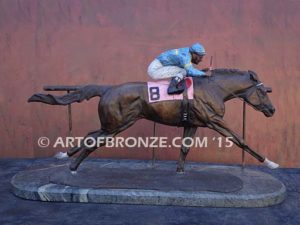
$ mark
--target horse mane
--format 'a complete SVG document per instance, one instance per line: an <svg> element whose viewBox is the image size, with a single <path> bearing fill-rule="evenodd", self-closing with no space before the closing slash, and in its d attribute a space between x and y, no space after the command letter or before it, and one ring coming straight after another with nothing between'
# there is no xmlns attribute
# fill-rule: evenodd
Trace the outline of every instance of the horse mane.
<svg viewBox="0 0 300 225"><path fill-rule="evenodd" d="M244 71L238 69L226 68L217 68L212 70L212 75L210 76L204 76L196 77L195 76L194 81L204 82L204 80L208 81L209 80L221 79L225 78L226 80L226 76L234 75L235 76L243 76L250 73L251 72L254 74L256 74L252 71Z"/></svg>
<svg viewBox="0 0 300 225"><path fill-rule="evenodd" d="M244 75L245 73L245 71L237 70L239 69L223 68L217 68L219 69L215 69L212 71L212 75L230 75L234 73L235 74L240 75Z"/></svg>

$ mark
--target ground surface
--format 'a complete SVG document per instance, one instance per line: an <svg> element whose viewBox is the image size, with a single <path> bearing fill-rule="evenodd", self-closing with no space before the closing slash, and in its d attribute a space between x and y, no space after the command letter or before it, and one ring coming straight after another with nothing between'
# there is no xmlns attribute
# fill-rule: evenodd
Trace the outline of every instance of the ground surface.
<svg viewBox="0 0 300 225"><path fill-rule="evenodd" d="M256 169L270 174L282 181L287 186L287 199L281 204L276 206L265 208L211 208L189 207L129 205L76 203L53 203L24 200L16 197L11 193L10 180L13 175L29 166L42 164L46 162L53 161L53 159L25 159L21 160L3 159L0 162L0 224L18 224L27 225L36 224L40 225L47 224L51 225L68 224L83 224L87 225L92 224L118 224L122 225L133 224L183 224L187 225L198 224L228 224L232 225L237 224L249 225L256 224L270 224L274 225L279 224L300 224L300 169L286 169L270 170L260 167L251 166L251 169ZM175 162L167 162L174 163L174 171L176 167Z"/></svg>

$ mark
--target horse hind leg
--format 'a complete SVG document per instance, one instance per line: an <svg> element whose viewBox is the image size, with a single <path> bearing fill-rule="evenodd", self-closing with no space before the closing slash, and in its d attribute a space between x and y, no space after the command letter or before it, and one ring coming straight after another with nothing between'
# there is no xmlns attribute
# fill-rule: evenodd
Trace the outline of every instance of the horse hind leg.
<svg viewBox="0 0 300 225"><path fill-rule="evenodd" d="M66 152L58 152L57 155L56 153L54 157L58 159L62 159L71 157L72 156L78 152L82 149L84 148L80 145L75 147L74 147L70 149Z"/></svg>
<svg viewBox="0 0 300 225"><path fill-rule="evenodd" d="M94 134L100 131L101 130L96 130L98 131L95 131L88 133L88 135L84 138L78 146L73 147L66 152L58 152L54 157L58 159L62 159L71 157L77 153L84 148L84 139L87 139L85 138L89 137Z"/></svg>
<svg viewBox="0 0 300 225"><path fill-rule="evenodd" d="M70 166L70 170L72 171L76 171L81 163L87 156L98 148L105 145L105 138L112 136L113 136L102 130L97 130L99 131L92 132L87 135L79 147L73 148L69 150L68 155L73 155L80 151L81 151L80 155L73 161L71 162ZM101 137L103 140L98 139Z"/></svg>
<svg viewBox="0 0 300 225"><path fill-rule="evenodd" d="M88 133L89 134L85 137L84 138L81 142L79 146L74 147L68 150L67 155L70 157L74 155L84 148L84 141L88 138L93 138L94 135L96 137L101 136L101 133L105 133L104 132L100 130L102 129L98 130Z"/></svg>
<svg viewBox="0 0 300 225"><path fill-rule="evenodd" d="M88 137L93 139L95 144L96 145L89 147L85 146L84 145L80 154L70 165L70 170L74 172L73 173L76 171L83 160L88 157L88 155L94 151L99 147L104 146L106 143L106 138L112 137L123 131L129 127L134 124L135 120L131 120L130 122L124 124L117 129L111 132L100 130L98 132L94 132L89 136ZM104 139L100 141L102 142L96 143L99 141L97 141L99 137L102 137Z"/></svg>
<svg viewBox="0 0 300 225"><path fill-rule="evenodd" d="M79 166L84 159L91 153L98 148L96 147L91 147L93 148L84 149L76 159L71 163L69 168L70 168L72 174L76 174L76 172Z"/></svg>

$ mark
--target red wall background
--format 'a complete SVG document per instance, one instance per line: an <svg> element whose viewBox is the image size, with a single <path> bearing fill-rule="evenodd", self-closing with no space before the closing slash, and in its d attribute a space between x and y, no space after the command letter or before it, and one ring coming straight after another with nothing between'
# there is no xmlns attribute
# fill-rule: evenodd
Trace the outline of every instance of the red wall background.
<svg viewBox="0 0 300 225"><path fill-rule="evenodd" d="M50 156L63 149L55 148L39 148L37 142L39 136L45 136L53 140L60 136L68 136L67 108L40 104L28 104L26 99L34 93L41 92L44 85L117 84L132 81L148 81L146 70L148 65L160 52L172 48L187 46L197 41L203 43L207 50L208 55L202 65L208 66L210 55L214 55L214 67L236 68L256 71L266 85L273 87L273 92L270 97L276 109L276 114L270 119L248 107L247 112L247 141L252 147L284 167L300 167L299 139L300 59L300 1L246 0L190 0L186 1L140 0L89 1L71 0L0 0L0 10L0 157L39 157ZM88 102L73 105L73 136L81 136L100 127L97 112L98 99L93 99ZM236 163L240 162L241 152L236 148L218 149L215 143L210 143L208 149L192 149L188 159L194 161ZM150 159L152 154L151 149L106 149L95 152L94 156L103 157ZM242 123L242 102L235 100L227 104L226 119L234 130L241 133ZM120 136L151 136L153 123L142 119ZM178 159L179 149L156 149L157 158L163 160ZM172 137L181 135L182 129L157 125L157 135ZM219 137L216 132L205 129L199 129L196 136ZM251 157L247 156L247 163L255 163Z"/></svg>

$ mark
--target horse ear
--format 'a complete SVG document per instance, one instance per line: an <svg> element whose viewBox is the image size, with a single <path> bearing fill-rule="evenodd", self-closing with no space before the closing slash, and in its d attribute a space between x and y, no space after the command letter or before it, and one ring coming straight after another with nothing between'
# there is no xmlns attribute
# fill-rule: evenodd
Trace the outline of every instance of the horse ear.
<svg viewBox="0 0 300 225"><path fill-rule="evenodd" d="M249 70L248 72L250 76L250 79L257 82L258 81L258 77L256 73L252 71Z"/></svg>

